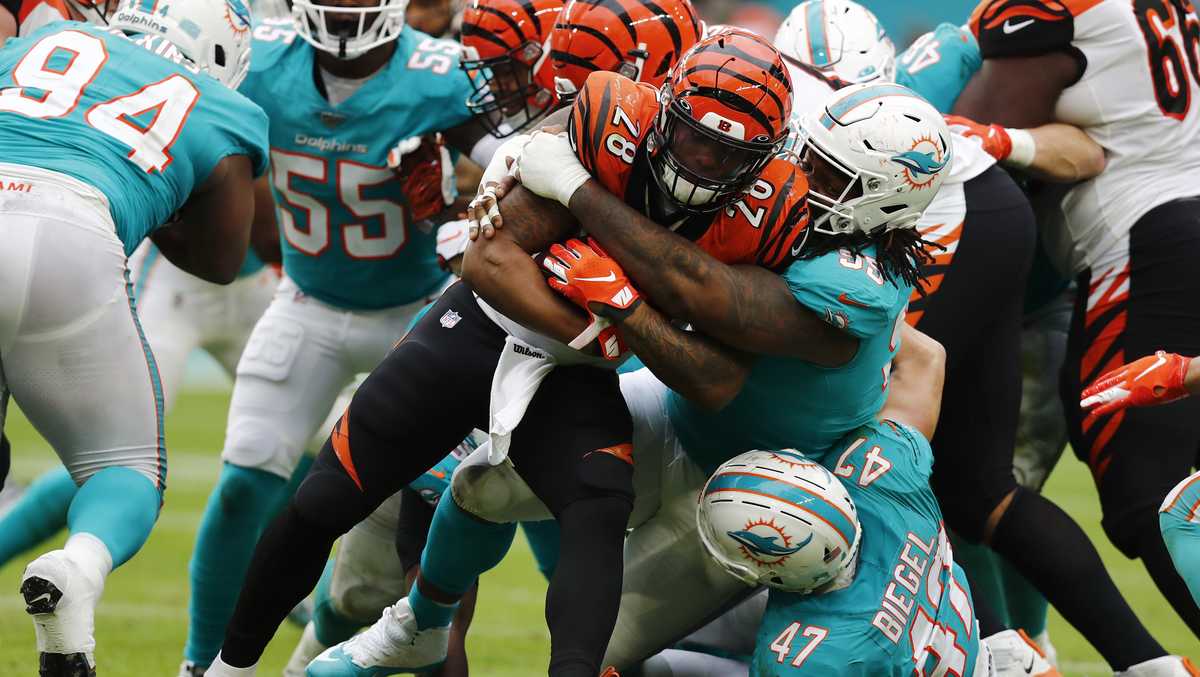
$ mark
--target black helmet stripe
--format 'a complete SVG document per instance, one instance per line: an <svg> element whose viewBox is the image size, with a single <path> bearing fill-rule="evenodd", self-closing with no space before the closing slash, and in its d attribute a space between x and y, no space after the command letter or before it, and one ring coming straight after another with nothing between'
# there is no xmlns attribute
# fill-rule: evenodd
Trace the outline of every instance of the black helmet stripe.
<svg viewBox="0 0 1200 677"><path fill-rule="evenodd" d="M598 70L598 67L592 62L577 56L569 52L553 50L549 53L552 60L571 64L592 71Z"/></svg>
<svg viewBox="0 0 1200 677"><path fill-rule="evenodd" d="M740 111L751 115L766 129L772 128L769 118L760 110L757 104L734 92L699 86L694 86L691 92L710 97L731 105ZM775 93L764 87L759 83L741 74L733 72L725 72L724 74L754 87L768 96L774 101L781 116L784 108L783 104ZM685 77L698 72L707 71L720 72L722 67L709 64L700 64L690 69L684 73Z"/></svg>
<svg viewBox="0 0 1200 677"><path fill-rule="evenodd" d="M507 43L499 36L493 32L473 24L468 23L464 23L462 27L462 35L465 37L477 37L499 46L506 50L512 49L512 46Z"/></svg>
<svg viewBox="0 0 1200 677"><path fill-rule="evenodd" d="M520 7L528 17L531 22L536 26L537 34L535 39L541 36L543 32L541 17L538 15L537 10L532 1L533 0L522 0Z"/></svg>
<svg viewBox="0 0 1200 677"><path fill-rule="evenodd" d="M679 29L674 20L664 9L652 0L643 0L643 5L658 15L658 20L662 23L672 39L675 54L680 54L682 51L682 36Z"/></svg>
<svg viewBox="0 0 1200 677"><path fill-rule="evenodd" d="M772 63L751 55L732 44L725 44L712 51L729 54L749 62L761 68L771 75L783 85L788 86L789 81L781 63Z"/></svg>
<svg viewBox="0 0 1200 677"><path fill-rule="evenodd" d="M627 9L621 0L579 0L584 4L597 8L602 7L612 12L618 17L619 21L626 29L630 39L633 43L637 44L637 36L633 21L628 12Z"/></svg>
<svg viewBox="0 0 1200 677"><path fill-rule="evenodd" d="M608 48L612 53L617 62L622 62L626 59L626 55L622 54L618 46L605 33L586 24L575 23L571 24L563 24L559 23L555 28L565 28L569 30L585 33L594 37Z"/></svg>
<svg viewBox="0 0 1200 677"><path fill-rule="evenodd" d="M524 37L524 34L519 23L505 12L490 6L478 6L479 11L494 15L500 18L519 36Z"/></svg>

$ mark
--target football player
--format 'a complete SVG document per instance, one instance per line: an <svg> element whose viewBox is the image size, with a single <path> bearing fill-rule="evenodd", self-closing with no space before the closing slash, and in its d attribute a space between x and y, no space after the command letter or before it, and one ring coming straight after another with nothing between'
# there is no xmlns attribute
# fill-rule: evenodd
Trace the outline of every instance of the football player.
<svg viewBox="0 0 1200 677"><path fill-rule="evenodd" d="M911 300L908 321L943 343L952 357L948 369L944 413L933 446L940 459L932 479L950 526L965 539L986 543L1003 553L1023 572L1053 595L1066 616L1089 637L1100 637L1098 625L1110 625L1096 613L1096 599L1123 618L1122 625L1139 629L1144 638L1147 634L1113 585L1098 555L1076 523L1038 494L1017 492L1011 464L1020 404L1020 331L1026 279L1036 242L1035 227L1028 201L1009 177L976 144L960 143L951 180L928 210L921 228L925 238L942 249L927 268L931 283ZM1036 158L1046 174L1065 181L1080 177L1061 168L1078 167L1067 159L1102 155L1077 149L1096 146L1080 130L1060 124L1048 129L1012 133L1050 141L1045 145L1056 150ZM796 60L806 59L809 50L802 47L817 40L810 23L788 22L778 38L797 46L792 53ZM1084 567L1105 586L1075 591L1049 582ZM1040 554L1069 541L1069 558L1047 558ZM970 313L982 297L988 299L988 313ZM980 405L992 413L984 423L973 413ZM964 455L960 449L976 448L989 462L980 462L980 454ZM978 445L980 428L988 424L985 446ZM1090 168L1098 173L1104 162L1092 162ZM1028 545L1036 539L1053 540L1034 547ZM989 619L989 626L1001 625L1003 619ZM1031 155L1020 164L1026 167L1036 159ZM812 11L815 2L796 11ZM989 397L988 404L979 405L980 397ZM1044 525L1035 531L1028 524Z"/></svg>
<svg viewBox="0 0 1200 677"><path fill-rule="evenodd" d="M1190 107L1200 88L1194 76L1195 51L1176 47L1194 40L1189 28L1200 20L1191 5L1092 0L1065 3L986 0L972 14L971 29L979 43L984 64L955 103L955 111L984 123L1027 128L1053 121L1077 124L1105 147L1108 162L1102 174L1068 191L1047 239L1058 267L1076 277L1078 290L1061 393L1073 450L1090 467L1101 498L1104 530L1119 551L1142 560L1156 584L1191 629L1200 635L1200 611L1174 568L1155 526L1161 497L1189 473L1200 434L1200 401L1161 410L1129 410L1085 424L1079 404L1082 386L1131 355L1145 354L1161 346L1186 354L1200 350L1200 314L1194 303L1200 284L1190 272L1200 248L1193 198L1199 193L1190 178L1200 167L1200 115ZM1093 605L1093 624L1104 626L1086 634L1117 669L1159 655L1161 649L1143 632L1130 636L1124 623L1108 623L1109 609L1097 614ZM1033 581L1045 591L1077 585L1078 577ZM1147 444L1159 450L1160 463L1143 463ZM1072 556L1074 548L1065 548L1054 560Z"/></svg>
<svg viewBox="0 0 1200 677"><path fill-rule="evenodd" d="M80 485L67 519L71 534L64 549L44 554L28 566L21 583L28 610L35 620L42 675L94 674L93 612L109 571L129 560L143 544L156 520L167 475L162 422L163 396L154 358L140 329L129 288L126 258L148 235L179 267L211 282L232 282L244 258L253 208L252 178L265 172L267 161L266 118L258 107L234 92L249 67L250 12L240 0L160 1L152 7L130 0L121 6L106 29L83 25L49 26L7 43L0 53L0 142L6 148L1 203L5 263L0 268L8 302L0 311L3 400L11 392ZM157 113L137 126L124 121L150 109ZM141 32L151 23L162 28L151 35Z"/></svg>
<svg viewBox="0 0 1200 677"><path fill-rule="evenodd" d="M615 591L611 586L614 557L619 581L620 548L629 511L630 467L628 460L628 415L623 401L610 402L617 382L593 360L584 365L566 345L590 325L548 290L532 260L524 256L528 268L504 279L522 282L511 296L481 291L542 314L529 324L546 326L559 340L538 336L474 300L467 288L454 287L361 388L333 439L340 452L329 446L296 498L296 508L264 534L254 572L276 572L246 587L241 605L256 612L238 615L239 627L231 626L226 647L247 654L233 664L253 662L273 627L264 627L261 602L281 596L279 589L304 586L279 575L272 562L286 550L295 566L297 542L322 553L329 544L317 539L336 530L344 515L311 502L332 491L353 493L335 504L347 508L374 501L384 482L410 471L403 466L414 461L374 450L392 448L400 438L413 456L433 440L489 418L488 378L502 359L516 367L507 373L543 378L511 440L518 468L559 519L564 534L562 555L551 586L548 617L554 625L569 617L555 610L564 607L589 617L554 635L551 674L594 674L615 615ZM702 242L730 260L759 261L772 266L789 259L790 243L804 232L792 221L803 213L783 203L763 228L786 240L779 249L775 238L762 243L745 222L728 217L709 223ZM411 623L411 630L444 643L444 625L453 609L427 599L419 584L402 604L406 608L432 607L433 622L420 630L412 620L385 615L382 624ZM315 660L309 671L330 663L342 663L329 670L367 670L372 643L355 641L347 655ZM453 406L444 406L430 380L450 378L469 389L456 393ZM776 142L763 145L764 158L783 140L785 109L768 112ZM709 349L697 338L675 331L673 347L696 345L698 353ZM496 449L497 421L513 423L506 409L491 417L492 449ZM737 56L729 68L759 74L755 62ZM792 181L800 180L794 167L786 163L775 168ZM783 70L772 68L773 87L787 88ZM612 303L639 306L633 289ZM546 375L539 374L551 354L563 361ZM770 57L770 47L753 40L747 47ZM772 191L790 203L803 195ZM464 272L472 271L474 246L469 249ZM573 585L581 576L593 582L586 589ZM526 241L531 248L544 248L548 242ZM551 316L561 307L566 311L563 321ZM694 36L699 31L696 21L687 23ZM406 395L414 386L421 397ZM306 492L310 485L322 494Z"/></svg>
<svg viewBox="0 0 1200 677"><path fill-rule="evenodd" d="M1006 630L983 641L965 576L955 560L929 480L934 459L928 441L937 424L946 355L938 343L906 327L888 399L877 420L851 432L840 443L841 454L826 457L822 467L795 450L746 452L721 466L702 489L697 518L705 550L731 575L749 585L772 587L750 673L756 676L824 675L903 676L914 674L951 674L973 677L1057 674L1019 633Z"/></svg>
<svg viewBox="0 0 1200 677"><path fill-rule="evenodd" d="M1127 365L1122 365L1103 375L1083 391L1080 407L1087 412L1089 421L1118 413L1132 407L1158 406L1182 400L1200 391L1200 360L1160 350L1151 356L1144 357ZM1169 492L1159 508L1159 522L1164 541L1177 570L1187 584L1195 601L1200 602L1200 521L1197 517L1200 504L1200 472L1181 482Z"/></svg>
<svg viewBox="0 0 1200 677"><path fill-rule="evenodd" d="M430 159L429 166L447 167L442 150L417 138L442 132L449 145L487 161L491 146L464 103L471 89L469 76L458 68L458 45L429 37L404 25L404 0L294 0L291 18L262 21L254 27L255 59L241 91L265 109L271 122L271 177L257 182L258 205L253 240L265 259L282 248L283 278L266 312L257 323L237 366L220 476L201 522L191 565L190 625L182 672L204 669L215 657L252 549L306 446L344 386L380 361L416 314L449 283L449 274L438 266L430 218L445 207L449 173L400 175L388 164L397 142L415 138L413 156ZM441 448L422 473L459 443L465 435ZM417 202L410 197L421 190L440 198Z"/></svg>

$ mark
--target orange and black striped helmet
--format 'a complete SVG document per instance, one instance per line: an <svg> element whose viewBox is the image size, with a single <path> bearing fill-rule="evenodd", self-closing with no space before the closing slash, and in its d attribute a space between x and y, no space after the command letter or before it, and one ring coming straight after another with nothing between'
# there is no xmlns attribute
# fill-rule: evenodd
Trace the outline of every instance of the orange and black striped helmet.
<svg viewBox="0 0 1200 677"><path fill-rule="evenodd" d="M617 72L633 80L660 86L674 63L703 36L703 23L689 0L570 0L560 15L551 37L551 57L554 67L557 92L560 98L574 97L592 71Z"/></svg>
<svg viewBox="0 0 1200 677"><path fill-rule="evenodd" d="M658 185L683 208L699 211L709 211L734 203L751 188L766 164L780 151L787 137L792 101L791 81L780 53L761 36L741 29L727 28L698 42L673 68L660 93L660 107L650 139L650 159Z"/></svg>
<svg viewBox="0 0 1200 677"><path fill-rule="evenodd" d="M490 133L500 138L519 132L537 120L555 104L554 77L547 47L550 34L563 5L562 0L471 0L463 12L461 39L463 47L462 67L471 75L474 89L466 104Z"/></svg>

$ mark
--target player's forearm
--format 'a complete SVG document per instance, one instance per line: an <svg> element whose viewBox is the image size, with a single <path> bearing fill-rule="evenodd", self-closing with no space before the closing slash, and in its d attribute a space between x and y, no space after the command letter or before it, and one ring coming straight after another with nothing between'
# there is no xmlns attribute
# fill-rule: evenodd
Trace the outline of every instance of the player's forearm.
<svg viewBox="0 0 1200 677"><path fill-rule="evenodd" d="M151 239L163 255L178 268L198 278L217 284L228 284L235 280L244 260L248 245L248 236L244 231L240 242L234 237L227 238L216 234L189 232L190 224L186 220L160 229L151 235Z"/></svg>
<svg viewBox="0 0 1200 677"><path fill-rule="evenodd" d="M567 344L587 328L588 320L574 306L554 293L545 282L534 260L503 230L490 240L480 239L470 245L463 258L462 277L478 295L499 312L530 329Z"/></svg>
<svg viewBox="0 0 1200 677"><path fill-rule="evenodd" d="M700 334L681 330L670 323L667 318L643 302L632 314L619 325L622 338L647 367L665 384L688 400L707 410L718 411L734 399L741 390L750 368L750 359Z"/></svg>
<svg viewBox="0 0 1200 677"><path fill-rule="evenodd" d="M888 398L880 414L880 418L893 420L917 428L928 439L932 439L939 417L944 383L946 356L944 347L935 340L905 324L900 337L901 344L891 371Z"/></svg>
<svg viewBox="0 0 1200 677"><path fill-rule="evenodd" d="M671 318L692 322L693 308L703 301L707 282L717 268L725 266L684 238L655 223L628 206L594 180L589 180L570 199L570 209L584 231L596 239L634 281L641 293Z"/></svg>
<svg viewBox="0 0 1200 677"><path fill-rule="evenodd" d="M1031 175L1048 181L1069 183L1090 179L1100 174L1105 169L1106 161L1104 149L1079 128L1059 123L1053 123L1025 131L1030 135L1036 149L1033 161L1026 169Z"/></svg>

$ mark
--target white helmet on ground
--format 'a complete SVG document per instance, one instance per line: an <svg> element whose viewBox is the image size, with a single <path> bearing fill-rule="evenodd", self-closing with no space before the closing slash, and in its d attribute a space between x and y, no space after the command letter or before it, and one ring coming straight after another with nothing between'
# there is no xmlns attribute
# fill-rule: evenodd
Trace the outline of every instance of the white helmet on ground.
<svg viewBox="0 0 1200 677"><path fill-rule="evenodd" d="M810 204L815 208L813 226L817 232L829 234L871 233L882 227L886 230L914 228L949 173L952 160L951 133L942 115L927 101L908 88L894 84L855 85L835 92L820 113L808 116L802 121L804 144L800 152L810 178Z"/></svg>
<svg viewBox="0 0 1200 677"><path fill-rule="evenodd" d="M851 0L808 0L795 7L783 23L776 35L774 45L792 63L815 71L823 77L844 85L894 80L896 49L875 15L865 7Z"/></svg>
<svg viewBox="0 0 1200 677"><path fill-rule="evenodd" d="M232 89L237 89L250 67L251 14L246 0L124 0L109 21L111 26L128 32L159 36L176 47L184 56L199 68Z"/></svg>
<svg viewBox="0 0 1200 677"><path fill-rule="evenodd" d="M738 456L719 467L703 489L696 516L700 537L708 553L730 574L750 585L764 585L791 592L808 593L852 570L861 538L861 528L854 504L843 485L828 470L794 450L752 451Z"/></svg>
<svg viewBox="0 0 1200 677"><path fill-rule="evenodd" d="M292 14L298 34L316 49L335 55L338 59L353 59L375 48L397 39L403 30L408 0L378 0L373 6L359 7L332 4L331 0L292 0Z"/></svg>

